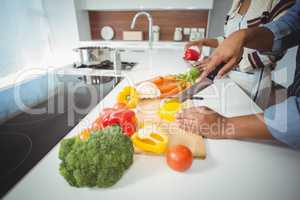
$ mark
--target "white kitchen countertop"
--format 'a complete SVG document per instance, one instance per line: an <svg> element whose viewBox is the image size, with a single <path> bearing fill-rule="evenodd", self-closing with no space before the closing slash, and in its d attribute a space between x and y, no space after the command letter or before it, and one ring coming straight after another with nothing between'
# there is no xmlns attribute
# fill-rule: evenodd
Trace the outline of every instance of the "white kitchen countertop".
<svg viewBox="0 0 300 200"><path fill-rule="evenodd" d="M146 49L150 46L149 45L148 41L132 41L114 40L110 41L100 40L95 40L91 41L80 41L78 45L79 47L94 46L107 46L113 48L117 48L136 49ZM185 41L159 41L155 42L154 40L153 45L153 49L170 49L183 51L184 47L187 42ZM208 55L210 51L210 47L203 47L203 53L204 55Z"/></svg>
<svg viewBox="0 0 300 200"><path fill-rule="evenodd" d="M128 199L173 199L245 199L280 200L285 199L298 200L300 196L300 175L299 171L300 161L300 152L266 142L267 143L248 141L226 140L205 140L208 157L204 160L194 160L192 168L185 173L179 173L171 170L167 165L163 157L157 156L151 156L135 155L134 163L115 186L105 189L74 188L70 186L59 173L58 144L6 195L4 199L50 199ZM185 64L181 58L181 50L153 50L150 56L148 53L131 52L122 56L123 59L138 61L139 65L129 72L122 74L127 77L66 136L69 137L79 133L82 129L89 126L96 117L102 107L108 107L114 104L114 100L117 93L122 87L130 83L135 83L158 75L181 72L185 70ZM205 105L215 109L226 116L235 116L262 112L239 87L228 79L223 79L198 94L206 99L198 104ZM111 74L108 70L75 69L68 67L59 73L69 73L99 75Z"/></svg>

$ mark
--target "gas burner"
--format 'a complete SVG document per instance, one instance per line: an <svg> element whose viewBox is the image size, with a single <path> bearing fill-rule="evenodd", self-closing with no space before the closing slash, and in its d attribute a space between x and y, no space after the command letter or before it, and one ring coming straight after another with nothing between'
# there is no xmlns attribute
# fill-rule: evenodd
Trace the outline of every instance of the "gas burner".
<svg viewBox="0 0 300 200"><path fill-rule="evenodd" d="M99 69L108 70L112 70L114 69L113 62L110 61L110 60L106 60L100 63L101 64L93 65L82 65L78 66L74 65L74 67L79 68L88 68ZM137 63L133 62L121 62L121 69L124 70L128 71L132 69Z"/></svg>

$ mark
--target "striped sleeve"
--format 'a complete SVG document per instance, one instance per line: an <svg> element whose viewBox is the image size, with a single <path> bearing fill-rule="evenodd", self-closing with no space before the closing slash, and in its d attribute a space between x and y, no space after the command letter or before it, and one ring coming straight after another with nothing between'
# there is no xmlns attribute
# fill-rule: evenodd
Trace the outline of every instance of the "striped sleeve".
<svg viewBox="0 0 300 200"><path fill-rule="evenodd" d="M255 69L259 68L268 67L272 70L275 68L276 64L276 62L282 58L282 56L270 56L261 54L257 51L254 51L249 49L245 49L245 52L241 61L239 65L240 70L243 72L249 72Z"/></svg>

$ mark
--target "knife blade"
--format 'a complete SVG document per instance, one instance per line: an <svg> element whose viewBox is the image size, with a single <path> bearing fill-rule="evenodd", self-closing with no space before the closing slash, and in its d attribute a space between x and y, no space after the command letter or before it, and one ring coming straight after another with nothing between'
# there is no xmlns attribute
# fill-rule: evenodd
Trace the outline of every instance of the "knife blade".
<svg viewBox="0 0 300 200"><path fill-rule="evenodd" d="M220 70L224 65L218 65L213 71L208 74L207 78L204 79L198 82L197 82L190 87L184 90L172 98L174 98L178 100L178 101L183 102L189 99L193 98L193 96L202 90L206 88L212 84L213 84L214 79L217 75Z"/></svg>
<svg viewBox="0 0 300 200"><path fill-rule="evenodd" d="M178 100L178 101L183 102L189 99L190 99L197 93L211 85L213 82L213 81L209 79L205 79L205 80L200 81L192 85L191 87L184 90L178 94L174 97L172 97Z"/></svg>

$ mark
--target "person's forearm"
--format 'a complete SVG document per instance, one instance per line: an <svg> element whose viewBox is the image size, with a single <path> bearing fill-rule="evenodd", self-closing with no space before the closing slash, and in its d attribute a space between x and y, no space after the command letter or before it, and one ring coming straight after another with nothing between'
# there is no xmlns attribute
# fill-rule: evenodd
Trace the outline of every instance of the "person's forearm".
<svg viewBox="0 0 300 200"><path fill-rule="evenodd" d="M217 48L219 44L218 40L217 39L213 39L207 38L208 39L204 39L203 42L203 46L208 46L213 48Z"/></svg>
<svg viewBox="0 0 300 200"><path fill-rule="evenodd" d="M263 114L260 114L256 115L252 115L237 117L232 118L228 118L226 124L226 134L229 139L273 139L272 135L270 133L267 128L264 121Z"/></svg>
<svg viewBox="0 0 300 200"><path fill-rule="evenodd" d="M253 28L243 29L237 32L232 34L235 38L236 35L234 34L240 35L237 37L242 37L243 42L243 46L252 49L254 49L262 51L271 51L272 49L274 37L273 33L268 29L263 27L255 27Z"/></svg>

